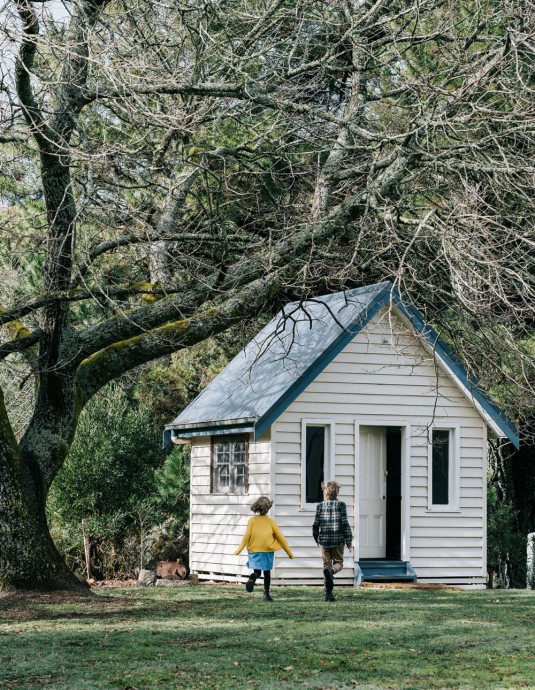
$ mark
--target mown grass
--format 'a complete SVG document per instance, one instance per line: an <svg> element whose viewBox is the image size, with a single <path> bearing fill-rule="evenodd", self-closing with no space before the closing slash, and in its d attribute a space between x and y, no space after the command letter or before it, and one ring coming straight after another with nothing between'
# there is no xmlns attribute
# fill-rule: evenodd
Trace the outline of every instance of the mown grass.
<svg viewBox="0 0 535 690"><path fill-rule="evenodd" d="M248 594L240 587L203 586L168 588L107 590L88 600L61 602L44 598L0 600L0 688L115 689L127 690L156 688L191 689L269 689L388 688L535 688L535 593L526 591L459 591L339 589L337 603L324 604L319 588L274 588L272 605L261 601L261 592Z"/></svg>

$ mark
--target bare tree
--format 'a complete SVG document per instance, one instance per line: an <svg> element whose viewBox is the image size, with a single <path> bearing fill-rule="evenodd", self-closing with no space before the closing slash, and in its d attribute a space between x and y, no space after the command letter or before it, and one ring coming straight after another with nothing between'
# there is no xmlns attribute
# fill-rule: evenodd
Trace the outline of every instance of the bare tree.
<svg viewBox="0 0 535 690"><path fill-rule="evenodd" d="M533 201L533 8L520 0L489 7L478 2L334 0L258 0L182 3L76 0L66 5L70 16L59 20L47 14L47 3L14 0L4 12L3 46L17 61L2 74L2 106L3 252L16 248L21 257L33 253L39 285L22 290L17 280L3 289L1 357L8 363L23 361L38 387L33 412L20 438L15 437L6 407L0 403L0 587L73 587L75 582L49 537L44 512L47 493L68 452L82 407L101 387L130 369L201 341L284 300L391 278L454 340L463 337L467 365L496 385L513 383L526 396L533 394L532 356L517 343L530 336L534 317L534 223L526 213ZM31 205L27 190L37 190Z"/></svg>

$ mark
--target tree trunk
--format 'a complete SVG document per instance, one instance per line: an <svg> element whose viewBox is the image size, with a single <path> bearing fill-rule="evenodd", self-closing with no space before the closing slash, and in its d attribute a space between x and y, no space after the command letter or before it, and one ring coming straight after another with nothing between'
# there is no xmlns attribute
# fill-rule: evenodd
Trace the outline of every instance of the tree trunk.
<svg viewBox="0 0 535 690"><path fill-rule="evenodd" d="M25 483L7 468L5 446L0 451L0 469L2 476L0 487L0 523L2 527L0 534L0 590L13 589L20 590L80 589L85 587L68 568L58 551L50 535L42 502L31 489L33 483L29 477Z"/></svg>
<svg viewBox="0 0 535 690"><path fill-rule="evenodd" d="M3 397L0 392L0 526L0 590L13 589L72 589L84 587L68 568L57 550L49 532L45 514L45 500L40 473L37 463L31 456L25 457L21 454L10 426L4 404Z"/></svg>

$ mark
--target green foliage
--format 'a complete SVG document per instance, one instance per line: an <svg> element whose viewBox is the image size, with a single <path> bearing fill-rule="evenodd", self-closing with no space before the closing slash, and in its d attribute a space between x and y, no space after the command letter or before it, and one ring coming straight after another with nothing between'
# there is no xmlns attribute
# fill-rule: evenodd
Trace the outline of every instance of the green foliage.
<svg viewBox="0 0 535 690"><path fill-rule="evenodd" d="M129 400L118 386L111 386L104 394L95 398L82 413L74 442L68 457L55 482L54 489L57 498L56 509L64 519L76 521L92 516L96 524L108 515L120 509L126 513L135 501L142 499L153 485L154 470L162 461L158 432L154 428L146 410Z"/></svg>
<svg viewBox="0 0 535 690"><path fill-rule="evenodd" d="M187 531L189 516L189 454L183 447L174 447L167 457L161 449L161 429L155 424L152 409L125 394L118 385L112 385L90 403L81 415L76 437L68 457L53 485L47 507L53 538L66 557L71 568L83 573L86 567L83 538L84 531L89 540L93 574L103 578L133 576L136 570L159 560L173 560L180 556L187 559L188 543Z"/></svg>
<svg viewBox="0 0 535 690"><path fill-rule="evenodd" d="M189 404L193 399L221 370L229 362L229 357L220 344L214 338L193 347L174 354L170 357L155 364L141 374L135 395L151 409L155 419L161 426L170 422L172 417Z"/></svg>
<svg viewBox="0 0 535 690"><path fill-rule="evenodd" d="M159 430L155 429L149 410L129 399L115 384L95 398L82 413L74 442L68 457L53 485L48 502L48 511L54 537L76 568L83 562L82 523L92 545L96 573L105 576L132 571L143 559L146 533L163 518L156 486L155 469L163 463L164 457Z"/></svg>
<svg viewBox="0 0 535 690"><path fill-rule="evenodd" d="M526 534L518 529L517 511L511 501L499 503L494 485L489 482L487 498L487 562L497 571L500 586L521 588L526 586Z"/></svg>
<svg viewBox="0 0 535 690"><path fill-rule="evenodd" d="M190 462L189 453L186 446L175 446L166 458L163 465L155 474L157 490L161 501L162 508L167 512L174 515L183 524L187 524L189 517L189 497L190 483L189 472Z"/></svg>
<svg viewBox="0 0 535 690"><path fill-rule="evenodd" d="M150 548L150 553L153 561L173 561L180 557L184 563L188 562L189 529L190 455L188 446L174 446L166 458L162 467L156 471L155 476L156 488L161 509L168 517L161 527L161 532Z"/></svg>

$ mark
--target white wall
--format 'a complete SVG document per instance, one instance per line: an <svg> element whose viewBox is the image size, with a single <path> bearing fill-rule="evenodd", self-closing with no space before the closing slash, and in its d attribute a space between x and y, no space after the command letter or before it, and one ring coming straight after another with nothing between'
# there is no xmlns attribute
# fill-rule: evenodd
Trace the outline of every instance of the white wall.
<svg viewBox="0 0 535 690"><path fill-rule="evenodd" d="M245 550L240 556L233 556L234 552L239 545L245 531L248 519L252 516L250 506L260 495L270 495L270 436L267 434L255 443L250 436L249 449L249 493L245 496L210 495L210 464L211 442L209 437L200 437L192 440L191 467L190 549L190 567L193 571L206 574L207 578L217 579L222 575L237 577L248 575L250 571L245 567L247 554Z"/></svg>
<svg viewBox="0 0 535 690"><path fill-rule="evenodd" d="M343 487L339 498L347 503L349 516L355 514L355 421L363 424L386 419L391 426L404 423L412 425L410 444L410 508L407 512L410 531L410 560L420 580L459 581L475 583L484 581L486 454L486 429L482 419L471 404L448 377L436 367L432 356L426 352L415 333L385 309L346 347L287 409L272 427L274 459L275 506L273 515L288 539L296 557L295 562L281 557L277 562L275 577L285 579L301 578L321 581L321 558L310 533L314 512L300 509L301 419L332 419L336 426L336 478ZM460 432L460 511L456 513L428 512L428 456L426 426L433 422L458 425ZM340 581L352 579L352 560L346 553L346 567L338 577Z"/></svg>

